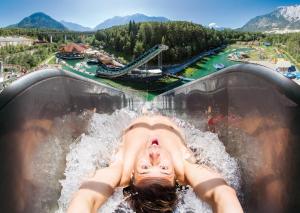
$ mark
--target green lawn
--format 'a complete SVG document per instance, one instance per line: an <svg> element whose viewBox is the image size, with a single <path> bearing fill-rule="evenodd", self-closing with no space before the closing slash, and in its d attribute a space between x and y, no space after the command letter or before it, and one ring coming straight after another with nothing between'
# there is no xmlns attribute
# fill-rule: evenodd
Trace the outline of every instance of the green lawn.
<svg viewBox="0 0 300 213"><path fill-rule="evenodd" d="M277 58L277 54L278 55L275 48L273 47L258 46L257 48L256 46L254 50L249 52L249 59L254 61L267 60L272 60L273 58Z"/></svg>
<svg viewBox="0 0 300 213"><path fill-rule="evenodd" d="M299 71L300 69L300 62L299 62L294 58L287 52L283 50L281 50L283 53L284 51L284 53L288 60L289 60L296 66Z"/></svg>

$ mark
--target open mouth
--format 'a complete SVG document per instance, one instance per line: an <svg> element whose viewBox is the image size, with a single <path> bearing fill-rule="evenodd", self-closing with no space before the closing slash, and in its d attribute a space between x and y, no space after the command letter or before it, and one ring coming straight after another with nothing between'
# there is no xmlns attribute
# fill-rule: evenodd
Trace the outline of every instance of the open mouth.
<svg viewBox="0 0 300 213"><path fill-rule="evenodd" d="M159 143L157 139L154 139L151 143L151 145L159 145Z"/></svg>

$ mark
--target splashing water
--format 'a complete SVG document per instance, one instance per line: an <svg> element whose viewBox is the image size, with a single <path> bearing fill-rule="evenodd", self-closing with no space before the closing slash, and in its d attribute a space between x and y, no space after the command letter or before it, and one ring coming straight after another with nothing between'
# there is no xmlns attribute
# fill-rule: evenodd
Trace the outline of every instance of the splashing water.
<svg viewBox="0 0 300 213"><path fill-rule="evenodd" d="M94 174L97 169L108 166L110 160L120 141L120 132L135 118L140 114L126 109L122 109L110 115L104 114L99 114L95 113L92 117L86 134L81 135L70 147L70 151L66 158L67 162L65 173L65 179L60 181L62 187L61 196L58 201L59 209L56 213L65 212L74 192L77 191L82 181L90 175ZM198 163L204 164L220 172L223 176L229 185L233 187L238 192L240 192L240 170L239 172L237 161L226 152L223 144L219 140L216 134L208 132L202 132L183 120L173 118L174 122L183 129L186 137L186 141L187 145L194 153ZM181 213L186 212L212 212L210 206L197 198L191 189L179 191L180 201L175 212ZM99 210L99 212L109 213L118 210L118 212L132 212L124 201L122 189L117 189L104 205Z"/></svg>

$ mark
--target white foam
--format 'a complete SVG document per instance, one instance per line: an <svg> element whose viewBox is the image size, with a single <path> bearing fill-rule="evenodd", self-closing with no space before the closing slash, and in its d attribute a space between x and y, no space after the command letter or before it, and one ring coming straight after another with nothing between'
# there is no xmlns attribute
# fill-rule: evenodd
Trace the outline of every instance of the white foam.
<svg viewBox="0 0 300 213"><path fill-rule="evenodd" d="M57 212L64 212L66 209L74 192L76 192L82 181L87 175L92 173L97 169L107 166L114 151L120 142L119 137L121 132L138 114L128 110L122 109L110 115L104 114L94 114L89 125L88 132L71 145L69 154L67 156L67 163L65 173L65 179L60 181L62 187L61 196L58 201L59 209ZM219 140L216 134L208 132L202 132L186 122L175 118L172 119L185 131L187 142L187 146L191 148L195 152L197 161L217 170L222 174L229 185L240 191L240 174L236 160L227 153L223 144ZM188 189L178 193L182 199L178 206L176 212L213 212L207 204L196 198L192 190ZM125 209L127 205L124 201L122 190L118 189L101 208L98 212L114 212L115 209L119 208L122 202Z"/></svg>

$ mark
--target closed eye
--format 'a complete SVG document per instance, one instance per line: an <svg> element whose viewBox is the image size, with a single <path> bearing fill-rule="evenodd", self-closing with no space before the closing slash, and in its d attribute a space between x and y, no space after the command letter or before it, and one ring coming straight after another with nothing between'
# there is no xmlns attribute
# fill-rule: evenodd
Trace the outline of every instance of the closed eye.
<svg viewBox="0 0 300 213"><path fill-rule="evenodd" d="M163 170L168 170L168 167L163 165L159 167Z"/></svg>
<svg viewBox="0 0 300 213"><path fill-rule="evenodd" d="M172 174L168 171L168 167L166 166L162 166L160 167L161 169L160 173L163 174L168 175Z"/></svg>
<svg viewBox="0 0 300 213"><path fill-rule="evenodd" d="M144 169L149 169L149 166L145 165L142 165L141 168Z"/></svg>

